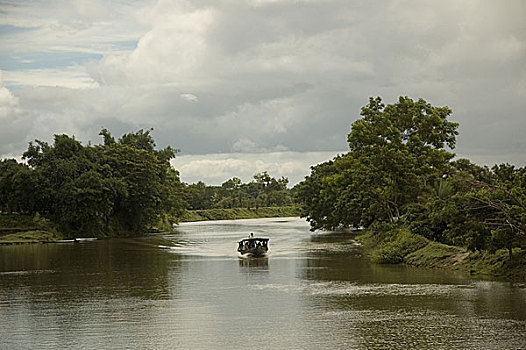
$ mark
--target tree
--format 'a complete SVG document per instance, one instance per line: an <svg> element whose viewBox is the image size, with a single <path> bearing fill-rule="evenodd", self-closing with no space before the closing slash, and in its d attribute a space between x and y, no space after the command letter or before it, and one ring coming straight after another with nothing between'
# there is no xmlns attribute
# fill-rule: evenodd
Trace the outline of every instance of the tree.
<svg viewBox="0 0 526 350"><path fill-rule="evenodd" d="M336 158L332 164L332 173L319 179L319 174L315 175L321 198L327 197L323 206L317 205L307 209L306 216L315 227L331 229L337 226L369 226L375 222L395 222L406 212L409 205L414 202L430 183L439 178L448 170L450 161L455 155L445 150L446 146L454 149L458 124L446 120L452 112L448 107L433 107L422 99L415 101L407 97L400 97L397 103L385 106L379 97L369 99L369 105L362 107L361 114L362 118L353 123L348 139L350 150L347 155ZM310 200L304 196L310 191L298 191L301 201L305 203ZM311 181L307 177L306 182L307 187ZM314 210L322 209L322 215Z"/></svg>
<svg viewBox="0 0 526 350"><path fill-rule="evenodd" d="M183 194L178 172L171 168L170 161L177 151L170 147L160 150L154 150L155 143L149 131L125 134L117 143L108 130L103 129L100 134L104 139L104 144L96 146L84 146L73 137L65 135L55 135L53 146L38 140L30 144L24 156L32 170L32 185L35 201L34 209L49 215L68 233L99 236L103 235L142 234L157 221L158 217L164 213L180 214L184 207Z"/></svg>
<svg viewBox="0 0 526 350"><path fill-rule="evenodd" d="M489 186L470 193L469 196L472 201L471 211L488 229L491 233L493 249L506 248L508 251L511 260L513 247L520 246L526 235L526 168L517 169L513 166L508 164L495 165L492 169L492 180Z"/></svg>
<svg viewBox="0 0 526 350"><path fill-rule="evenodd" d="M350 149L362 167L360 176L361 180L371 182L368 190L370 199L367 208L372 209L376 220L396 221L404 211L406 205L414 201L430 181L440 177L447 170L450 160L455 156L444 149L446 145L454 149L458 124L446 120L452 111L446 107L433 107L421 98L416 102L406 97L400 97L398 103L386 106L378 98L370 98L369 105L362 108L362 118L354 123L348 138Z"/></svg>
<svg viewBox="0 0 526 350"><path fill-rule="evenodd" d="M311 167L311 175L295 187L296 199L302 206L303 210L303 217L306 217L311 226L311 230L322 229L332 229L340 225L341 219L334 209L334 205L338 196L338 192L330 189L331 177L338 173L334 164L337 160L330 161Z"/></svg>
<svg viewBox="0 0 526 350"><path fill-rule="evenodd" d="M288 179L284 177L277 180L269 175L267 171L255 174L253 177L258 191L256 199L261 204L265 206L275 206L290 205L291 203L290 194L287 189Z"/></svg>
<svg viewBox="0 0 526 350"><path fill-rule="evenodd" d="M213 208L216 191L214 187L210 186L206 186L206 184L201 181L194 184L186 185L184 191L185 199L188 204L189 209L197 210L202 209L209 209Z"/></svg>
<svg viewBox="0 0 526 350"><path fill-rule="evenodd" d="M291 192L287 187L289 180L284 177L277 179L270 176L267 171L253 175L254 180L248 183L242 183L241 179L234 177L223 182L221 186L207 186L201 182L185 186L185 194L190 209L231 208L247 208L263 206L284 206L292 204Z"/></svg>
<svg viewBox="0 0 526 350"><path fill-rule="evenodd" d="M34 196L34 179L28 166L27 165L18 163L15 159L0 160L0 212L30 212L35 205Z"/></svg>
<svg viewBox="0 0 526 350"><path fill-rule="evenodd" d="M222 190L223 202L227 202L229 203L225 206L230 208L235 207L242 207L242 202L243 194L241 191L241 187L242 183L241 179L237 178L238 177L234 177L224 182L221 186Z"/></svg>

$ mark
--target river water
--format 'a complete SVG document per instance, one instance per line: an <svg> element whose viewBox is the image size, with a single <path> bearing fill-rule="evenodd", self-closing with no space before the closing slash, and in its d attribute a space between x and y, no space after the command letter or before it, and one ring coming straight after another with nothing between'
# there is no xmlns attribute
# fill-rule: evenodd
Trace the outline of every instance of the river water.
<svg viewBox="0 0 526 350"><path fill-rule="evenodd" d="M233 349L251 348L272 349L526 349L526 284L476 280L451 272L371 264L362 257L360 248L348 233L311 233L303 219L280 218L180 224L176 233L155 235L133 239L112 239L69 244L0 246L0 348L17 349ZM268 258L251 259L237 257L236 242L251 233L270 238Z"/></svg>

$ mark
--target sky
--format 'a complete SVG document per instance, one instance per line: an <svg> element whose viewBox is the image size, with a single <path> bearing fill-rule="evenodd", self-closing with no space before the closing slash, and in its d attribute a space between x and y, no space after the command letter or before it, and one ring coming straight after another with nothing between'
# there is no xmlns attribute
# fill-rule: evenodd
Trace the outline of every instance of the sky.
<svg viewBox="0 0 526 350"><path fill-rule="evenodd" d="M381 96L385 103L395 103L399 95L424 99L435 106L449 106L453 111L450 120L460 123L455 154L481 165L504 163L526 166L526 1L390 0L384 1L322 0L0 0L0 158L20 157L32 140L52 141L54 134L67 134L86 144L103 142L98 132L105 127L115 136L151 128L158 147L171 146L181 150L172 163L186 183L201 181L215 186L235 176L248 183L256 173L265 171L277 179L285 175L293 186L310 173L310 167L347 151L347 135L370 96Z"/></svg>

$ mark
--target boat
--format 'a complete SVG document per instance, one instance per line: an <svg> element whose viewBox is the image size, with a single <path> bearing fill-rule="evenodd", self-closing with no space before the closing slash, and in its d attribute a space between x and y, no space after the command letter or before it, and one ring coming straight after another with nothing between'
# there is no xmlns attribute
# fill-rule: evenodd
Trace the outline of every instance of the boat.
<svg viewBox="0 0 526 350"><path fill-rule="evenodd" d="M253 237L251 234L250 238L244 239L238 242L238 246L237 251L242 255L250 256L255 257L264 256L268 251L268 244L269 238L263 238Z"/></svg>

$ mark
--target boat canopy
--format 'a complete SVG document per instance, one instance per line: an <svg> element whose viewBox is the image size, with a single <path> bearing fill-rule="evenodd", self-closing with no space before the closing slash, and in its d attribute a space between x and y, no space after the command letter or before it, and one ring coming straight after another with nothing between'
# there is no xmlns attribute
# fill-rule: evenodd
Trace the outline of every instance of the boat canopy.
<svg viewBox="0 0 526 350"><path fill-rule="evenodd" d="M269 238L261 238L253 237L255 238L250 238L244 239L240 241L239 242L239 243L246 242L251 242L255 241L268 242L269 240Z"/></svg>

